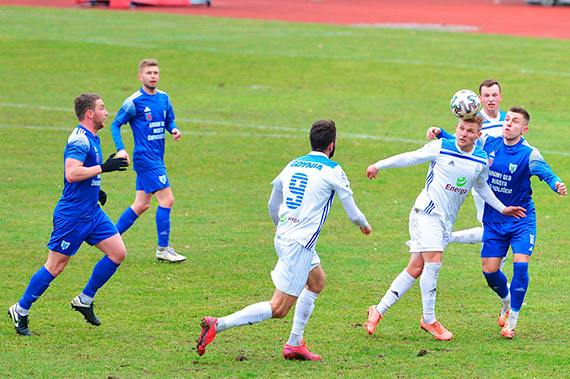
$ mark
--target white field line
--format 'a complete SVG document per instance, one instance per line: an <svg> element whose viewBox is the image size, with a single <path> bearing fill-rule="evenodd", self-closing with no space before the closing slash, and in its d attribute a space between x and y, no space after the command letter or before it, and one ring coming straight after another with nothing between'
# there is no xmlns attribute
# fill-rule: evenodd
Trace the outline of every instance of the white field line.
<svg viewBox="0 0 570 379"><path fill-rule="evenodd" d="M176 122L185 122L195 124L207 124L214 125L233 126L270 131L272 130L286 132L299 133L297 134L250 133L236 132L196 131L184 131L185 134L196 135L227 135L281 138L296 138L301 137L306 138L308 134L308 129L290 128L292 127L266 125L260 124L232 122L225 121L184 118L177 118ZM372 140L418 144L425 144L427 140L401 138L351 133L339 133L343 138L347 138L365 140ZM37 130L52 130L71 131L73 127L62 127L34 125L20 125L0 124L0 128L7 128ZM0 103L0 106L9 107L27 108L73 112L75 111L70 108L38 106L23 104ZM541 150L542 153L564 156L570 156L570 153L544 150ZM130 132L127 127L122 129L123 133Z"/></svg>

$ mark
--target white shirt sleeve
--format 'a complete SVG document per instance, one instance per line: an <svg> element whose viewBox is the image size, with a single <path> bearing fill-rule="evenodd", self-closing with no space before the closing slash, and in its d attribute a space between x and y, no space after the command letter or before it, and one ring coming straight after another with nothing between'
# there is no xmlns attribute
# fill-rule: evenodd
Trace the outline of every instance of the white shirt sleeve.
<svg viewBox="0 0 570 379"><path fill-rule="evenodd" d="M506 207L495 195L487 183L488 174L489 170L487 165L484 168L476 179L474 184L474 188L481 198L488 204L499 212L502 213Z"/></svg>
<svg viewBox="0 0 570 379"><path fill-rule="evenodd" d="M368 222L364 214L360 210L355 203L354 199L352 195L340 200L350 220L354 225L359 226L365 228L369 226Z"/></svg>
<svg viewBox="0 0 570 379"><path fill-rule="evenodd" d="M277 226L279 222L279 209L283 199L283 194L281 190L274 186L268 203L269 211L271 217L275 226Z"/></svg>
<svg viewBox="0 0 570 379"><path fill-rule="evenodd" d="M353 195L353 192L350 186L350 183L345 173L340 165L338 165L332 170L335 174L332 183L333 187L341 201L345 198Z"/></svg>
<svg viewBox="0 0 570 379"><path fill-rule="evenodd" d="M442 140L436 140L425 145L421 148L417 150L396 155L379 161L374 164L377 170L388 168L405 167L428 162L436 160L441 149L442 144Z"/></svg>

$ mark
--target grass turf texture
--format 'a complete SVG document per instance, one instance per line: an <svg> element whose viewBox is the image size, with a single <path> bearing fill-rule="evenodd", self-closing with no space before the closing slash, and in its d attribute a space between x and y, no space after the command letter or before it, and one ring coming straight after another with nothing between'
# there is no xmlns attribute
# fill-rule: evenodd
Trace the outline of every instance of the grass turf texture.
<svg viewBox="0 0 570 379"><path fill-rule="evenodd" d="M521 104L530 111L532 118L527 140L537 146L560 177L570 182L567 94L570 80L567 58L570 41L284 23L91 10L0 7L0 149L1 153L0 212L0 305L3 313L20 297L32 274L45 262L53 208L62 191L62 155L66 139L77 122L72 109L74 96L86 90L101 94L111 115L100 134L105 157L114 150L109 127L124 98L138 89L137 64L143 58L156 57L161 65L161 88L170 94L183 138L178 142L167 141L166 165L176 201L173 209L171 243L188 261L175 265L158 263L154 257L156 238L153 207L123 236L129 252L127 260L96 298L96 311L103 324L97 328L89 326L68 304L82 289L101 253L85 244L30 312L32 338L17 337L6 314L0 326L2 377L334 377L463 378L570 377L567 318L570 301L567 248L568 200L557 196L543 183L533 181L538 212L538 241L530 268L531 281L514 341L502 339L495 319L500 305L481 274L477 245L453 245L446 251L438 288L437 318L456 335L449 343L438 342L420 329L421 303L418 284L384 316L374 336L366 335L366 307L377 302L407 262L407 215L425 180L426 165L382 171L373 183L364 178L365 167L378 159L420 147L428 125L441 125L452 131L455 120L448 108L450 96L462 87L476 90L481 80L493 76L503 84L504 105ZM313 351L324 358L322 362L289 362L280 357L292 323L293 311L284 319L223 332L200 359L194 349L202 315L227 315L251 303L270 299L273 289L269 273L277 259L272 245L273 229L266 207L271 181L288 161L309 151L308 128L318 118L333 118L339 130L338 159L350 178L357 202L372 224L373 234L366 238L348 221L337 199L317 244L329 280L304 334ZM134 172L104 174L102 187L109 197L105 210L114 221L134 198ZM476 226L473 200L468 199L458 218L455 229ZM129 150L133 150L130 131L123 135Z"/></svg>

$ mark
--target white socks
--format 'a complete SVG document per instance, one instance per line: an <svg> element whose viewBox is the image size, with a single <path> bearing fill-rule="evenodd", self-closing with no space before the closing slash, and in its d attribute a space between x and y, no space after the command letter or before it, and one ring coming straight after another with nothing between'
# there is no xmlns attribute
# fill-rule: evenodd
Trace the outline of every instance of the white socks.
<svg viewBox="0 0 570 379"><path fill-rule="evenodd" d="M295 311L291 333L287 344L291 346L301 346L304 329L315 307L315 301L319 293L315 293L304 288L296 302Z"/></svg>
<svg viewBox="0 0 570 379"><path fill-rule="evenodd" d="M81 303L88 306L92 304L93 302L93 297L88 296L83 293L81 293L78 297Z"/></svg>
<svg viewBox="0 0 570 379"><path fill-rule="evenodd" d="M216 333L223 331L230 328L251 324L258 323L266 320L272 318L272 310L269 301L257 303L247 306L246 308L227 316L219 318L215 328Z"/></svg>
<svg viewBox="0 0 570 379"><path fill-rule="evenodd" d="M517 324L519 312L518 311L514 311L511 309L508 317L507 322L511 330L515 328Z"/></svg>
<svg viewBox="0 0 570 379"><path fill-rule="evenodd" d="M394 280L391 285L389 289L384 296L380 302L376 307L376 310L382 315L397 301L409 290L416 280L417 279L413 277L404 269Z"/></svg>
<svg viewBox="0 0 570 379"><path fill-rule="evenodd" d="M474 244L481 243L483 235L483 227L474 227L474 228L453 232L452 233L451 242L466 244Z"/></svg>
<svg viewBox="0 0 570 379"><path fill-rule="evenodd" d="M425 262L422 274L420 278L420 284L423 306L423 316L425 324L430 324L436 321L435 313L436 293L437 283L439 272L441 267L441 263Z"/></svg>

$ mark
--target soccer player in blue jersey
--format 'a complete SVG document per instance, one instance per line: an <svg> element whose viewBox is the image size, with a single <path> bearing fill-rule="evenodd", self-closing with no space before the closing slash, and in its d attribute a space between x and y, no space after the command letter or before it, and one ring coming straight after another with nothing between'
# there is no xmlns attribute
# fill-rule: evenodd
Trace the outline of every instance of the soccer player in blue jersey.
<svg viewBox="0 0 570 379"><path fill-rule="evenodd" d="M477 188L482 197L498 212L508 216L524 217L524 209L519 207L505 207L493 193L487 184L488 166L487 154L473 144L481 134L482 117L476 115L474 118L460 121L457 125L456 136L453 140L444 140L434 141L415 151L401 154L381 160L367 168L367 176L371 179L375 178L381 168L404 167L422 163L430 162L425 186L417 198L409 218L409 229L411 239L408 243L411 255L408 265L395 279L378 305L368 307L367 332L372 334L386 311L408 291L421 274L420 285L423 308L423 316L420 321L421 328L433 335L437 340L450 340L454 336L435 317L436 290L438 278L442 263L442 255L449 241L451 231L459 210L471 188Z"/></svg>
<svg viewBox="0 0 570 379"><path fill-rule="evenodd" d="M118 230L121 235L131 227L138 217L148 210L153 194L159 203L156 213L156 225L158 237L158 248L156 252L157 259L172 262L178 262L185 261L186 257L177 253L169 244L171 226L170 215L174 200L167 175L164 161L165 143L166 132L171 133L175 142L181 138L181 132L174 122L175 118L169 96L156 88L160 78L158 62L154 59L145 59L140 62L138 78L142 83L142 88L126 99L111 126L111 131L117 150L117 157L123 157L129 160L129 156L122 141L120 129L122 125L129 123L134 136L133 168L137 174L136 185L136 193L134 203L123 212L116 224Z"/></svg>
<svg viewBox="0 0 570 379"><path fill-rule="evenodd" d="M283 358L301 360L320 360L321 357L309 351L303 339L304 329L314 309L317 296L324 288L326 278L315 248L319 234L328 214L336 193L353 224L360 227L361 232L368 236L372 230L365 217L355 204L349 182L343 170L339 164L331 160L335 151L337 136L335 124L332 120L319 120L312 125L310 133L311 151L308 155L292 160L272 182L273 188L269 202L269 212L276 227L274 245L279 258L271 276L276 288L271 300L253 304L233 314L221 318L205 317L201 321L202 331L197 342L197 349L200 356L204 354L207 346L215 337L217 333L234 327L258 323L271 318L284 318L296 301L296 305L291 334L283 349Z"/></svg>
<svg viewBox="0 0 570 379"><path fill-rule="evenodd" d="M491 136L498 137L502 135L502 130L505 120L506 112L499 109L502 99L502 95L500 83L494 79L485 79L479 86L479 97L483 108L478 114L483 117L482 133ZM469 244L481 243L483 233L482 220L485 203L476 190L471 190L477 211L477 219L482 226L472 228L453 232L451 238L451 242Z"/></svg>
<svg viewBox="0 0 570 379"><path fill-rule="evenodd" d="M505 204L521 206L527 209L527 218L515 219L504 217L486 204L483 217L484 229L481 251L483 273L489 286L503 300L497 323L502 327L501 334L508 339L513 338L519 315L529 283L528 265L536 242L536 215L534 203L532 199L531 176L536 176L547 183L553 191L564 196L568 195L566 186L545 161L538 150L525 141L523 136L529 129L530 114L523 107L511 106L506 116L502 137L483 136L481 142L489 157L490 172L488 182L496 196ZM513 252L513 277L509 286L505 275L500 268L501 260L507 253L510 246ZM437 129L432 132L439 138L450 138L449 133Z"/></svg>
<svg viewBox="0 0 570 379"><path fill-rule="evenodd" d="M98 204L104 205L107 195L100 189L101 181L101 173L115 171L124 171L128 164L125 158L113 158L114 154L103 163L99 137L97 133L103 126L108 113L100 96L92 93L84 93L75 98L75 111L80 123L69 136L64 153L64 165L65 169L63 194L55 208L53 218L54 229L48 244L49 252L47 262L32 277L21 299L9 308L9 315L13 321L17 334L31 336L28 326L28 316L31 306L47 289L52 281L63 271L70 259L77 251L84 241L102 251L105 255L95 266L91 277L81 294L71 301L72 308L81 313L88 322L96 326L100 325L100 321L95 315L93 309L93 298L98 290L109 280L126 257L127 253L121 237L114 225Z"/></svg>

